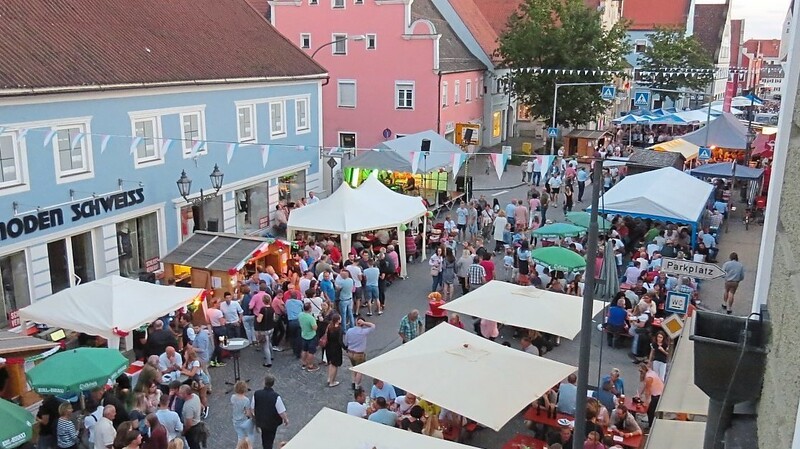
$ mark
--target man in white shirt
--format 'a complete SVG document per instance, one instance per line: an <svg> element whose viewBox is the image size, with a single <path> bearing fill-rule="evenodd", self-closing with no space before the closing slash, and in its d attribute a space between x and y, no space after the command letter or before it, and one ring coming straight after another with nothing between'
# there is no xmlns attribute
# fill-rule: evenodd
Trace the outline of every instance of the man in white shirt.
<svg viewBox="0 0 800 449"><path fill-rule="evenodd" d="M233 301L233 295L229 292L225 292L223 297L224 301L220 303L220 310L222 313L225 320L227 333L229 338L241 337L243 310L239 302L240 301Z"/></svg>
<svg viewBox="0 0 800 449"><path fill-rule="evenodd" d="M95 411L85 416L83 424L88 433L87 439L91 446L94 444L95 438L95 427L96 425L102 417L104 409L103 405L99 405Z"/></svg>
<svg viewBox="0 0 800 449"><path fill-rule="evenodd" d="M309 270L309 271L304 272L302 278L301 277L298 284L300 292L305 295L306 291L310 288L311 281L313 280L313 272Z"/></svg>
<svg viewBox="0 0 800 449"><path fill-rule="evenodd" d="M227 334L225 324L226 322L223 314L220 308L219 299L213 299L212 306L207 309L206 316L207 320L212 328L213 334L212 336L214 345L214 349L211 360L209 364L213 367L218 366L223 366L220 355L221 351L219 347L220 343L219 339Z"/></svg>
<svg viewBox="0 0 800 449"><path fill-rule="evenodd" d="M362 418L367 418L367 405L365 404L366 396L365 392L362 388L358 387L354 393L354 401L348 402L346 414Z"/></svg>
<svg viewBox="0 0 800 449"><path fill-rule="evenodd" d="M349 260L345 264L345 269L347 270L354 282L355 291L353 293L353 297L355 310L359 310L363 302L363 289L362 287L363 273L361 268L357 262L354 255L351 254Z"/></svg>
<svg viewBox="0 0 800 449"><path fill-rule="evenodd" d="M413 394L407 392L405 395L399 396L395 399L395 411L401 416L407 414L413 406L417 405L417 397Z"/></svg>
<svg viewBox="0 0 800 449"><path fill-rule="evenodd" d="M533 161L529 159L525 164L523 173L523 177L522 182L527 182L528 184L532 183L533 171Z"/></svg>
<svg viewBox="0 0 800 449"><path fill-rule="evenodd" d="M183 424L178 413L169 409L170 396L166 394L161 396L158 409L155 413L158 418L160 423L164 425L167 431L168 438L169 442L175 438L179 438L183 430Z"/></svg>
<svg viewBox="0 0 800 449"><path fill-rule="evenodd" d="M538 157L533 157L533 178L530 183L538 186L540 185L541 177L541 173L542 167Z"/></svg>
<svg viewBox="0 0 800 449"><path fill-rule="evenodd" d="M113 422L116 416L116 408L112 405L106 405L103 409L102 416L94 426L92 433L94 439L93 444L93 449L111 449L116 435L116 431L114 427Z"/></svg>
<svg viewBox="0 0 800 449"><path fill-rule="evenodd" d="M641 274L641 270L639 260L633 261L631 265L627 268L624 274L624 282L630 285L635 285L638 279Z"/></svg>
<svg viewBox="0 0 800 449"><path fill-rule="evenodd" d="M183 363L182 356L176 351L174 347L169 346L164 353L159 356L159 370L164 377L162 380L162 384L167 384L173 380L179 380L181 370Z"/></svg>

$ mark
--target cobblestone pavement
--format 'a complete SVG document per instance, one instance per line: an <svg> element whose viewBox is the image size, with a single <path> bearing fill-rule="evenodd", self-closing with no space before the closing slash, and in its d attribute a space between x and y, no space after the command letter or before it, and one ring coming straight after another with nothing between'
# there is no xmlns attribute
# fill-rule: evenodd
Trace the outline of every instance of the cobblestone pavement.
<svg viewBox="0 0 800 449"><path fill-rule="evenodd" d="M290 351L278 352L271 369L263 368L261 354L250 347L242 352L241 369L243 379L249 379L250 388L256 389L262 387L264 375L269 371L277 378L276 389L282 396L288 409L289 425L278 430L276 442L291 439L323 406L343 411L351 397L349 363L346 359L338 374L339 387L327 388L325 367L314 373L302 371L299 364ZM374 357L401 344L396 328L404 314L414 308L424 311L428 308L426 299L430 283L429 272L426 262L409 265L409 278L397 281L388 289L386 314L370 318L376 325L376 330L369 338L368 357ZM723 262L730 251L738 251L741 260L749 270L739 290L735 312L741 316L749 312L753 289L760 231L760 227L746 231L739 220L731 223L730 232L723 237L719 259ZM224 367L211 369L214 392L210 399L210 414L206 421L211 431L209 447L215 449L236 447L236 435L232 426L229 394L224 393L230 388L223 382L233 380L232 363ZM487 162L480 160L473 163L476 187L484 190L475 193L498 198L503 206L513 197L523 198L528 187L520 185L521 177L519 167L510 167L501 180L492 172L487 176L482 165ZM603 375L613 367L621 368L628 390L636 389L638 382L638 372L627 355L627 350L603 348L602 362L599 362L600 334L595 328L593 334L592 363L590 369L592 383L597 384L598 368ZM498 432L488 429L477 432L469 444L488 449L499 448L516 433L526 432L520 414ZM574 366L578 358L578 336L574 341L562 340L562 344L545 356ZM705 306L718 311L721 303L722 280L704 282L702 290ZM485 382L495 382L536 374L532 373L508 373L505 379L487 378ZM498 341L507 340L518 348L518 341L511 338L509 332L504 332ZM551 217L557 221L564 217L560 210ZM588 199L584 198L585 202L577 204L576 208L588 207ZM361 385L371 385L371 379L365 378ZM255 447L261 447L260 441L257 437Z"/></svg>

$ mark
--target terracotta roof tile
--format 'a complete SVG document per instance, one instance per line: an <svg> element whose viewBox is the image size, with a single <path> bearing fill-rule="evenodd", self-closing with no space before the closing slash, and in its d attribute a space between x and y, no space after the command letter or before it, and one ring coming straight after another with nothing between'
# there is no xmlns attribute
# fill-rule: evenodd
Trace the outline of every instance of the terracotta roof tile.
<svg viewBox="0 0 800 449"><path fill-rule="evenodd" d="M474 0L449 0L451 5L487 55L491 57L494 57L498 44L498 34L483 14L476 4Z"/></svg>
<svg viewBox="0 0 800 449"><path fill-rule="evenodd" d="M426 19L432 22L436 29L436 32L441 35L439 42L439 67L442 72L446 73L470 71L486 69L483 63L475 57L465 45L458 37L455 32L434 5L432 0L415 0L412 4L412 20L420 19Z"/></svg>
<svg viewBox="0 0 800 449"><path fill-rule="evenodd" d="M778 58L780 53L780 39L751 39L746 41L744 45L748 50L749 53L753 54L759 51L761 56L769 58Z"/></svg>
<svg viewBox="0 0 800 449"><path fill-rule="evenodd" d="M255 10L243 0L138 0L134 1L104 0L61 1L45 0L3 0L0 4L0 64L0 89L86 86L249 78L321 75L326 71L280 34Z"/></svg>
<svg viewBox="0 0 800 449"><path fill-rule="evenodd" d="M729 4L724 3L722 4L696 4L694 18L694 35L715 62L717 62L720 49L722 42L722 35L728 19Z"/></svg>
<svg viewBox="0 0 800 449"><path fill-rule="evenodd" d="M685 28L687 21L690 3L690 0L663 0L656 2L652 0L624 0L623 17L631 21L630 30L648 31L660 27L664 27L668 28L675 27Z"/></svg>

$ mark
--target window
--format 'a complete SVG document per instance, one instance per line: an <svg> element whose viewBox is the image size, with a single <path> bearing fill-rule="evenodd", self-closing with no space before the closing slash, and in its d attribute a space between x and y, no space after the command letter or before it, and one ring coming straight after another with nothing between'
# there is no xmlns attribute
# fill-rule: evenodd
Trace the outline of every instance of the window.
<svg viewBox="0 0 800 449"><path fill-rule="evenodd" d="M414 109L414 82L406 81L395 82L396 102L396 109Z"/></svg>
<svg viewBox="0 0 800 449"><path fill-rule="evenodd" d="M375 50L376 48L376 41L377 37L376 34L366 34L366 49L369 50Z"/></svg>
<svg viewBox="0 0 800 449"><path fill-rule="evenodd" d="M270 102L269 105L270 129L270 135L273 137L286 135L285 116L285 102L280 101L278 102Z"/></svg>
<svg viewBox="0 0 800 449"><path fill-rule="evenodd" d="M502 128L502 111L495 111L492 115L492 138L498 138L501 136Z"/></svg>
<svg viewBox="0 0 800 449"><path fill-rule="evenodd" d="M484 81L483 77L481 77L476 84L476 97L478 98L483 97L484 91L483 85Z"/></svg>
<svg viewBox="0 0 800 449"><path fill-rule="evenodd" d="M339 132L339 147L346 148L356 148L357 137L356 133L346 132Z"/></svg>
<svg viewBox="0 0 800 449"><path fill-rule="evenodd" d="M21 154L16 135L11 133L0 134L0 188L18 185L22 183L22 173Z"/></svg>
<svg viewBox="0 0 800 449"><path fill-rule="evenodd" d="M296 124L295 123L296 133L310 130L309 118L310 112L309 100L306 97L301 99L296 99L295 102Z"/></svg>
<svg viewBox="0 0 800 449"><path fill-rule="evenodd" d="M356 80L338 80L338 97L337 106L345 108L356 108Z"/></svg>
<svg viewBox="0 0 800 449"><path fill-rule="evenodd" d="M139 279L139 273L156 271L159 267L158 261L160 253L158 239L159 232L157 212L152 213L120 222L116 226L116 233L119 257L120 275L135 279Z"/></svg>
<svg viewBox="0 0 800 449"><path fill-rule="evenodd" d="M309 5L318 5L318 0L309 0Z"/></svg>
<svg viewBox="0 0 800 449"><path fill-rule="evenodd" d="M442 84L441 99L441 103L442 107L444 107L448 106L448 89L449 87L447 82L443 82Z"/></svg>
<svg viewBox="0 0 800 449"><path fill-rule="evenodd" d="M358 5L363 4L363 0L354 0L354 4Z"/></svg>
<svg viewBox="0 0 800 449"><path fill-rule="evenodd" d="M465 102L470 102L472 97L472 81L470 80L466 80L465 91Z"/></svg>
<svg viewBox="0 0 800 449"><path fill-rule="evenodd" d="M180 118L182 130L182 144L184 156L190 156L196 143L205 139L204 113L200 111L185 113L180 114ZM198 153L205 153L207 150L205 146L202 146L195 151Z"/></svg>
<svg viewBox="0 0 800 449"><path fill-rule="evenodd" d="M142 138L136 148L136 163L139 164L157 161L160 160L160 154L156 138L158 137L159 125L159 121L158 117L141 117L133 120L134 136Z"/></svg>
<svg viewBox="0 0 800 449"><path fill-rule="evenodd" d="M255 105L244 105L237 108L238 141L241 143L252 142L256 140L255 115Z"/></svg>
<svg viewBox="0 0 800 449"><path fill-rule="evenodd" d="M643 53L646 51L648 44L647 40L644 40L640 39L635 41L635 53Z"/></svg>
<svg viewBox="0 0 800 449"><path fill-rule="evenodd" d="M58 178L65 178L87 173L91 171L91 155L89 148L91 139L86 136L87 129L85 124L59 126L54 129L56 133L53 138L53 142L56 160L56 171ZM72 178L69 180L74 180L77 178Z"/></svg>
<svg viewBox="0 0 800 449"><path fill-rule="evenodd" d="M249 235L258 233L261 229L268 228L270 224L269 191L269 182L263 182L263 183L235 192L236 204L236 213L237 233Z"/></svg>
<svg viewBox="0 0 800 449"><path fill-rule="evenodd" d="M299 36L301 36L300 40L301 44L300 43L301 48L305 49L309 49L311 45L311 35L308 33L303 33Z"/></svg>
<svg viewBox="0 0 800 449"><path fill-rule="evenodd" d="M20 323L17 311L22 308L31 305L31 297L30 288L28 282L28 268L25 262L25 251L21 251L3 256L0 256L0 295L3 299L0 303L0 308L3 308L3 314L0 318L0 327L18 327Z"/></svg>
<svg viewBox="0 0 800 449"><path fill-rule="evenodd" d="M332 2L332 8L338 9L342 9L345 8L345 0L331 0Z"/></svg>
<svg viewBox="0 0 800 449"><path fill-rule="evenodd" d="M460 102L460 81L455 81L454 86L454 104L459 104Z"/></svg>
<svg viewBox="0 0 800 449"><path fill-rule="evenodd" d="M332 34L332 40L334 43L332 46L332 53L335 55L347 55L347 34Z"/></svg>

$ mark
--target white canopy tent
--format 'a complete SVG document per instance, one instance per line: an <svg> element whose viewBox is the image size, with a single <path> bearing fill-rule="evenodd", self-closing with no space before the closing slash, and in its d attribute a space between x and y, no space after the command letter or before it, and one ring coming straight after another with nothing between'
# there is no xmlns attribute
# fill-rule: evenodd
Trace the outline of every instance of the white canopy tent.
<svg viewBox="0 0 800 449"><path fill-rule="evenodd" d="M541 290L531 286L526 287L494 280L441 307L447 310L491 320L500 323L548 333L572 339L580 332L583 298L575 296ZM593 304L593 317L604 308L604 302L595 300Z"/></svg>
<svg viewBox="0 0 800 449"><path fill-rule="evenodd" d="M353 416L324 407L320 412L293 437L289 441L283 449L308 449L313 448L336 449L371 449L375 448L386 449L468 449L472 447L449 441L439 439L389 426Z"/></svg>
<svg viewBox="0 0 800 449"><path fill-rule="evenodd" d="M714 186L669 166L655 170L628 176L602 195L599 211L605 214L616 214L655 219L663 222L668 221L688 224L692 226L692 246L696 240L697 228Z"/></svg>
<svg viewBox="0 0 800 449"><path fill-rule="evenodd" d="M441 324L403 345L350 369L371 377L384 380L421 398L474 420L495 430L499 430L522 409L570 374L575 371L574 367L503 346L448 324ZM500 379L503 373L536 373L532 376L506 376Z"/></svg>
<svg viewBox="0 0 800 449"><path fill-rule="evenodd" d="M36 302L29 306L19 310L20 319L99 336L108 340L109 348L119 348L120 337L115 331L130 332L145 324L185 306L201 296L203 289L158 285L114 275L66 289Z"/></svg>
<svg viewBox="0 0 800 449"><path fill-rule="evenodd" d="M678 449L699 448L703 447L705 433L707 422L699 422L673 421L669 420L656 419L647 439L646 449Z"/></svg>
<svg viewBox="0 0 800 449"><path fill-rule="evenodd" d="M372 175L358 189L354 189L345 182L329 197L318 202L292 211L288 219L287 231L289 240L293 240L295 231L337 234L341 236L342 252L346 255L351 249L352 234L362 232L396 227L399 241L398 248L401 262L407 260L401 226L425 215L428 211L419 197L414 197L395 192L384 185ZM406 263L401 263L401 275L406 276Z"/></svg>

